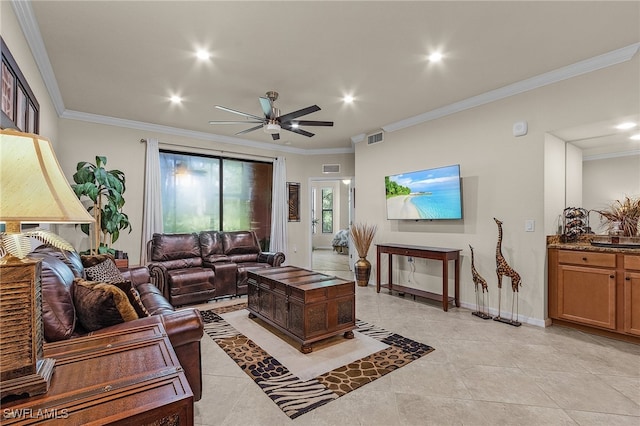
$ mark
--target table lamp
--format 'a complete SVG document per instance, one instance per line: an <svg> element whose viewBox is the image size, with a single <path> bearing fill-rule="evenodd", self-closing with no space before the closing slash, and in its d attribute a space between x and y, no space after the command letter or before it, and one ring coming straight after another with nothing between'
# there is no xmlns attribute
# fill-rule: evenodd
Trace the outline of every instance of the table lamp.
<svg viewBox="0 0 640 426"><path fill-rule="evenodd" d="M10 395L31 396L44 393L48 390L55 361L43 358L43 333L40 277L41 265L39 260L28 258L31 237L67 250L74 249L66 241L49 231L39 229L22 232L21 224L64 223L90 223L94 220L80 202L63 174L49 141L37 135L5 129L0 131L0 221L5 224L5 231L0 234L0 399Z"/></svg>

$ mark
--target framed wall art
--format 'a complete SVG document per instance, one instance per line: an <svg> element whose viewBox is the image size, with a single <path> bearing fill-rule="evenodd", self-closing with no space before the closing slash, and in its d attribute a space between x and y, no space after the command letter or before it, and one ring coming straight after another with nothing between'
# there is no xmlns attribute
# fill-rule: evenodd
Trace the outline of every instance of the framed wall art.
<svg viewBox="0 0 640 426"><path fill-rule="evenodd" d="M31 89L4 41L0 36L0 51L1 55L0 78L1 83L0 112L0 127L5 128L14 128L24 132L33 133L39 133L39 105Z"/></svg>
<svg viewBox="0 0 640 426"><path fill-rule="evenodd" d="M300 222L300 183L291 182L287 182L288 196L288 222Z"/></svg>

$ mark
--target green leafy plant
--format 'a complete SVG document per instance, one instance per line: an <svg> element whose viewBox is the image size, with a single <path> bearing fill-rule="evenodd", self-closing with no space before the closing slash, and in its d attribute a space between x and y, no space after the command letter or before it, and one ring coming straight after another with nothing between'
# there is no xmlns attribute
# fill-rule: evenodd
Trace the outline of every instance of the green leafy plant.
<svg viewBox="0 0 640 426"><path fill-rule="evenodd" d="M72 176L75 184L71 185L77 197L82 201L82 196L92 200L93 205L89 206L87 210L95 219L90 251L92 253L115 252L110 246L117 241L121 230L127 230L132 231L128 216L122 211L125 201L123 194L126 188L126 181L124 173L119 170L106 170L107 158L103 156L96 156L96 164L82 161L77 163L76 173ZM84 224L80 227L84 233L91 237L89 224Z"/></svg>

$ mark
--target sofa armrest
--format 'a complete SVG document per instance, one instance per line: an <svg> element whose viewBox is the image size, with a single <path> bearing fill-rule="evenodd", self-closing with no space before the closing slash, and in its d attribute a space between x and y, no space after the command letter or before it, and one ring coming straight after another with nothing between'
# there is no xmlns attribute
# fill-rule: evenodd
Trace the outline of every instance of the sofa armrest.
<svg viewBox="0 0 640 426"><path fill-rule="evenodd" d="M136 267L130 268L120 269L120 272L124 280L132 282L135 285L152 282L148 268L143 266L144 267Z"/></svg>
<svg viewBox="0 0 640 426"><path fill-rule="evenodd" d="M267 263L274 267L282 266L280 265L285 261L285 257L284 253L280 252L263 252L258 255L257 261L261 263Z"/></svg>
<svg viewBox="0 0 640 426"><path fill-rule="evenodd" d="M150 282L156 286L160 291L164 297L168 300L169 296L168 275L168 269L164 264L160 263L151 263L147 265L150 276Z"/></svg>

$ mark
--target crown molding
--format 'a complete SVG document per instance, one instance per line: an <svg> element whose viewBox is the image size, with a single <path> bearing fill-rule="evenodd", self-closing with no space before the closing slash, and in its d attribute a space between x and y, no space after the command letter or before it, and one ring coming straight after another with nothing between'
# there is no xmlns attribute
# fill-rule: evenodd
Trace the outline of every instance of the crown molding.
<svg viewBox="0 0 640 426"><path fill-rule="evenodd" d="M597 70L628 61L640 50L640 42L590 58L570 65L535 76L473 97L402 120L383 126L382 129L387 132L391 132L420 124L472 108L500 100L512 96L539 88Z"/></svg>
<svg viewBox="0 0 640 426"><path fill-rule="evenodd" d="M608 153L602 154L588 155L583 157L583 162L588 161L607 159L624 157L640 155L640 149L635 150L620 152Z"/></svg>
<svg viewBox="0 0 640 426"><path fill-rule="evenodd" d="M305 149L266 143L257 142L241 138L190 130L168 126L100 115L70 110L65 110L60 116L60 118L87 122L159 133L196 139L254 148L262 150L267 150L291 153L301 155L342 154L349 154L355 151L350 148L318 149Z"/></svg>
<svg viewBox="0 0 640 426"><path fill-rule="evenodd" d="M13 9L33 56L58 115L59 116L63 113L65 109L61 94L40 32L38 24L32 9L30 1L26 1L12 0L11 4Z"/></svg>

